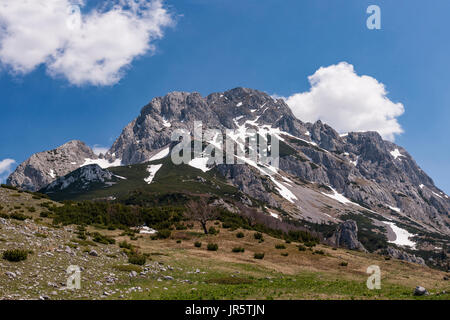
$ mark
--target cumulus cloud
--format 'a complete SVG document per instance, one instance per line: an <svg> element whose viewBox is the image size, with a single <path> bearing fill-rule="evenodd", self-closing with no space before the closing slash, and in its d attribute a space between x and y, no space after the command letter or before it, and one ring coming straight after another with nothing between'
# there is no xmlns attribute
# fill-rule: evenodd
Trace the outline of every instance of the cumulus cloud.
<svg viewBox="0 0 450 320"><path fill-rule="evenodd" d="M320 119L334 128L341 133L345 133L353 131L378 131L385 139L394 141L395 135L403 132L401 126L396 119L404 113L404 104L392 102L388 97L385 86L374 78L366 75L359 76L352 65L344 62L338 64L320 68L312 75L308 77L311 87L310 91L295 94L285 99L295 115L303 121L314 122Z"/></svg>
<svg viewBox="0 0 450 320"><path fill-rule="evenodd" d="M3 182L11 172L12 171L12 167L16 162L15 160L11 159L5 159L0 161L0 182Z"/></svg>
<svg viewBox="0 0 450 320"><path fill-rule="evenodd" d="M27 74L43 64L51 76L65 78L74 85L88 84L101 86L115 84L121 79L125 70L136 57L155 51L153 41L163 37L163 28L174 24L172 16L164 6L161 0L108 0L102 6L83 11L86 6L84 0L0 0L0 62L17 74Z"/></svg>

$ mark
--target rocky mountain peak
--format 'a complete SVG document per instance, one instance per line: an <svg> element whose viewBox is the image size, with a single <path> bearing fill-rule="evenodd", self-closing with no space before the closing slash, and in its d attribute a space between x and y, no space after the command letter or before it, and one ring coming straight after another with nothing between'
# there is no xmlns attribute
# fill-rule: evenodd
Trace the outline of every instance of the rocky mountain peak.
<svg viewBox="0 0 450 320"><path fill-rule="evenodd" d="M72 140L57 148L47 151L37 153L33 155L27 160L18 166L14 172L8 177L7 184L15 186L25 190L36 191L44 187L59 177L67 174L75 170L84 164L87 159L98 159L90 147L78 140Z"/></svg>

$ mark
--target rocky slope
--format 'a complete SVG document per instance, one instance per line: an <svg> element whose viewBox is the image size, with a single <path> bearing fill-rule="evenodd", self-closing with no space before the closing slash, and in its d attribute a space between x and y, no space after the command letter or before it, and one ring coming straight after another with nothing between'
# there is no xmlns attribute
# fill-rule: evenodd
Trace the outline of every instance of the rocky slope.
<svg viewBox="0 0 450 320"><path fill-rule="evenodd" d="M27 160L18 166L16 170L11 174L7 180L7 184L18 187L25 190L36 191L46 186L59 177L63 176L77 169L85 164L87 159L99 159L92 150L82 142L77 140L73 140L53 150L37 153L33 155Z"/></svg>

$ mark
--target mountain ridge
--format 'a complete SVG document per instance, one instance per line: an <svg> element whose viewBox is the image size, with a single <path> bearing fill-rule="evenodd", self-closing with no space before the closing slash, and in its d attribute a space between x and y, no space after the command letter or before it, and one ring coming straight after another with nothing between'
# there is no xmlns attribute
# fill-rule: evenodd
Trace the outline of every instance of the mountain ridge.
<svg viewBox="0 0 450 320"><path fill-rule="evenodd" d="M159 152L172 145L171 134L176 128L193 132L195 121L202 121L205 127L219 130L255 128L273 132L280 138L281 147L280 164L280 173L265 175L256 164L246 163L242 169L235 165L217 165L218 170L234 185L247 194L280 209L289 209L296 218L309 218L315 221L333 221L335 215L323 212L324 195L337 201L336 207L344 206L359 207L420 222L427 229L445 233L450 233L448 216L450 205L449 197L435 186L432 179L427 176L405 149L381 138L377 132L354 132L342 135L323 122L305 123L296 118L283 100L276 100L264 92L245 88L236 88L222 93L213 93L203 98L199 93L173 92L163 97L156 97L143 107L139 115L125 127L110 149L104 156L94 156L86 149L87 158L76 160L77 165L97 163L103 167L146 163ZM7 183L27 189L28 185L16 177L27 176L27 168L35 168L29 163L20 164L21 169L10 176ZM56 180L46 173L44 182L36 179L40 184ZM61 167L69 173L75 169L66 163ZM41 171L49 171L48 163L43 163ZM300 186L286 180L297 179L296 183L306 185ZM320 185L325 186L324 192L317 190ZM57 171L64 175L60 167ZM267 189L275 191L267 193Z"/></svg>

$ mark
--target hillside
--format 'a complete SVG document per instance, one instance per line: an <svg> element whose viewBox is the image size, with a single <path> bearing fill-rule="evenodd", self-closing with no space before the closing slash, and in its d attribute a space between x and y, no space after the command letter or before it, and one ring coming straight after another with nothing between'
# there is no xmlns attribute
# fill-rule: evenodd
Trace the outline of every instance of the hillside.
<svg viewBox="0 0 450 320"><path fill-rule="evenodd" d="M24 221L0 218L0 253L13 248L32 250L27 260L19 262L0 261L1 270L0 281L1 292L0 299L320 299L449 299L450 295L441 293L450 290L447 273L419 265L393 259L388 260L378 255L318 245L304 251L299 251L297 242L287 242L263 233L264 242L255 239L253 230L223 228L221 222L211 222L210 225L221 231L216 235L203 235L197 224L185 230L174 230L168 239L152 240L149 234L125 235L119 230L110 230L88 227L85 234L92 234L84 240L79 239L80 228L75 226L56 227L46 218L38 217L42 207L50 205L47 199L34 199L28 194L0 188L2 202L16 208L21 202L27 207L35 207L37 211L31 212L23 209L24 213L32 218ZM367 276L364 269L373 264L379 265L382 271L382 289L371 291L365 287ZM124 240L141 253L147 255L145 266L129 265L124 249L118 246ZM65 288L67 277L66 270L69 265L81 266L81 290L69 290ZM430 295L425 297L413 297L412 292L417 284L429 289ZM116 240L116 244L104 244L93 241L95 232ZM208 243L218 243L218 251L205 250ZM234 247L241 247L246 250L242 253L231 252ZM254 259L254 253L265 253L262 260ZM201 242L201 248L194 247L194 242ZM285 245L280 250L274 247L281 244ZM236 237L239 232L244 233L242 238ZM186 220L185 225L192 224Z"/></svg>

